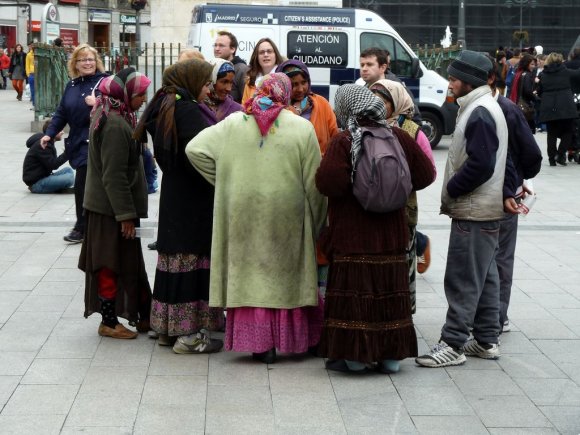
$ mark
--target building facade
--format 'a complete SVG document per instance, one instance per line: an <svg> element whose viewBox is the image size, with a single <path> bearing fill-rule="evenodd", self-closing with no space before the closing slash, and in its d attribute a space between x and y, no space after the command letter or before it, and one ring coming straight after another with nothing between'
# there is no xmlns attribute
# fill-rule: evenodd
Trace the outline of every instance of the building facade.
<svg viewBox="0 0 580 435"><path fill-rule="evenodd" d="M460 2L465 6L465 36L466 48L473 50L492 52L498 47L519 47L519 40L515 37L520 30L520 16L521 18L521 29L528 38L522 41L523 47L540 45L544 47L544 53L555 51L567 55L580 33L580 0L425 0L421 1L405 0L343 0L343 7L367 8L377 12L391 24L412 47L439 44L445 33L446 26L451 27L453 42L457 40Z"/></svg>

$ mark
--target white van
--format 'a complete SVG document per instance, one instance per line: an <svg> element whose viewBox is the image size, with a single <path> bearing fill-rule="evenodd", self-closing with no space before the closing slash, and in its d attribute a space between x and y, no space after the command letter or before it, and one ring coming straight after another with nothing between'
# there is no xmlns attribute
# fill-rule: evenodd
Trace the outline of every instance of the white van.
<svg viewBox="0 0 580 435"><path fill-rule="evenodd" d="M436 72L427 69L395 30L377 14L368 10L316 7L297 7L212 4L195 6L192 16L192 23L187 46L198 48L207 59L213 57L213 44L219 31L224 30L232 32L240 43L236 54L248 62L258 40L267 36L275 42L284 57L301 60L308 66L311 76L313 91L325 97L333 104L336 90L340 85L354 82L360 77L359 66L360 53L371 46L386 49L391 53L391 70L402 79L414 95L423 117L425 130L433 148L437 145L443 134L449 134L454 130L457 107L453 100L447 101L448 82Z"/></svg>

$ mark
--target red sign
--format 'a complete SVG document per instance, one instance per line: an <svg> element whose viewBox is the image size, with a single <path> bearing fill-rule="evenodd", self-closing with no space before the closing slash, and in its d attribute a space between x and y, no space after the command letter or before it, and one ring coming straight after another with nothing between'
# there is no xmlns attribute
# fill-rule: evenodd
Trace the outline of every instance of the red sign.
<svg viewBox="0 0 580 435"><path fill-rule="evenodd" d="M31 32L41 32L41 21L32 20L31 23Z"/></svg>
<svg viewBox="0 0 580 435"><path fill-rule="evenodd" d="M60 0L59 3L68 3L79 4L80 2L80 0Z"/></svg>
<svg viewBox="0 0 580 435"><path fill-rule="evenodd" d="M60 28L60 36L63 41L63 45L66 46L72 46L76 47L78 44L78 30L74 29L68 29Z"/></svg>

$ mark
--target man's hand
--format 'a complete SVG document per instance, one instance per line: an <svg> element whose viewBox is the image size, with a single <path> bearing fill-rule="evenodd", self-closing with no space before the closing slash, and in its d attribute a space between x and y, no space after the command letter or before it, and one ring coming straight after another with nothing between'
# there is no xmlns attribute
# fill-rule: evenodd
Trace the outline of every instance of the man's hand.
<svg viewBox="0 0 580 435"><path fill-rule="evenodd" d="M136 234L135 229L135 225L133 220L128 220L126 221L122 221L121 224L121 228L122 236L126 239L134 239Z"/></svg>
<svg viewBox="0 0 580 435"><path fill-rule="evenodd" d="M515 214L519 214L518 205L514 198L508 198L504 199L504 210L506 213Z"/></svg>

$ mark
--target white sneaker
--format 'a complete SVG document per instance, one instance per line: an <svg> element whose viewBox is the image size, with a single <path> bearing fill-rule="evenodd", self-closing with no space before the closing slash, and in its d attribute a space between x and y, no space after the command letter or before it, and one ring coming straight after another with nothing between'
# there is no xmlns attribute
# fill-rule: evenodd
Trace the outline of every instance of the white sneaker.
<svg viewBox="0 0 580 435"><path fill-rule="evenodd" d="M511 331L511 327L509 319L503 323L502 330L502 332L505 333Z"/></svg>
<svg viewBox="0 0 580 435"><path fill-rule="evenodd" d="M498 344L490 344L480 343L475 339L473 338L468 340L465 344L463 348L465 354L469 356L473 356L485 359L498 359L500 356L499 348Z"/></svg>
<svg viewBox="0 0 580 435"><path fill-rule="evenodd" d="M417 364L426 367L441 367L459 365L463 364L466 360L466 358L462 349L455 349L443 341L442 340L435 345L429 353L418 357L415 360Z"/></svg>

